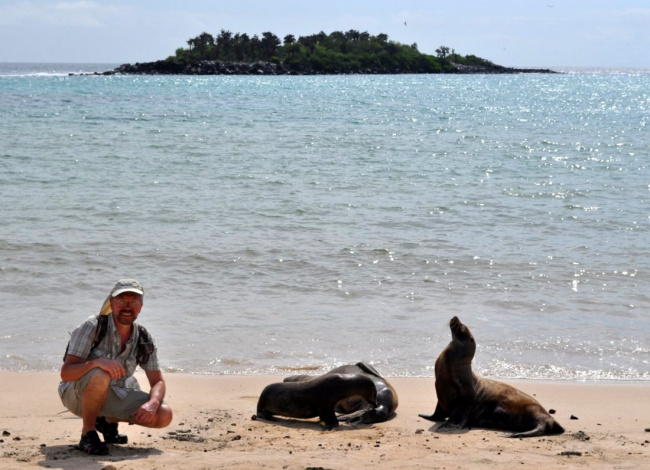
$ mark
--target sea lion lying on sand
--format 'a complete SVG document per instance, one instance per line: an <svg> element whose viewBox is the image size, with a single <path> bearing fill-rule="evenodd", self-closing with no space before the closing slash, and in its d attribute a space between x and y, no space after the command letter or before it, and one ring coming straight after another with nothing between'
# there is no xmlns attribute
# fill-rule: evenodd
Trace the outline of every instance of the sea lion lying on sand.
<svg viewBox="0 0 650 470"><path fill-rule="evenodd" d="M450 320L452 340L435 362L435 386L438 401L433 415L418 415L432 421L444 421L448 418L447 424L457 425L463 428L478 427L515 431L507 437L529 437L563 433L564 429L542 406L537 400L507 384L478 376L472 372L471 363L477 346L471 332L456 316Z"/></svg>
<svg viewBox="0 0 650 470"><path fill-rule="evenodd" d="M306 419L319 416L323 430L329 430L339 425L335 412L335 405L342 400L355 396L359 396L372 405L376 407L376 389L374 381L365 375L355 374L327 374L307 381L285 382L270 384L264 388L258 401L256 417L268 420L274 420L273 416L278 415L293 418Z"/></svg>
<svg viewBox="0 0 650 470"><path fill-rule="evenodd" d="M353 396L347 397L337 403L335 407L335 411L343 415L338 417L339 421L361 422L368 424L382 422L386 421L394 412L398 405L398 396L392 385L385 379L370 365L362 362L359 362L354 365L350 364L337 367L318 377L321 377L333 374L358 374L366 376L373 380L376 388L376 407L370 404L365 400L358 396ZM284 382L292 382L313 380L317 377L306 375L298 375L285 378Z"/></svg>

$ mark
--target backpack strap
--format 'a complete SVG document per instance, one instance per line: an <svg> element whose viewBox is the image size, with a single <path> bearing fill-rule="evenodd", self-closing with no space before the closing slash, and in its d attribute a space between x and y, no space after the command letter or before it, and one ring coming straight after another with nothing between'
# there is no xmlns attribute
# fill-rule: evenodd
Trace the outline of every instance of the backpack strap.
<svg viewBox="0 0 650 470"><path fill-rule="evenodd" d="M137 352L136 359L137 363L141 365L147 363L151 354L152 354L154 350L154 346L151 340L151 338L146 328L138 324L139 335L137 347Z"/></svg>
<svg viewBox="0 0 650 470"><path fill-rule="evenodd" d="M92 352L100 343L106 335L107 331L108 319L108 315L103 315L99 314L98 317L98 324L90 351Z"/></svg>
<svg viewBox="0 0 650 470"><path fill-rule="evenodd" d="M97 316L97 324L95 332L91 346L90 351L91 352L98 346L106 334L107 330L108 320L108 315L101 315L101 314ZM67 358L70 342L69 341L64 354L63 361Z"/></svg>

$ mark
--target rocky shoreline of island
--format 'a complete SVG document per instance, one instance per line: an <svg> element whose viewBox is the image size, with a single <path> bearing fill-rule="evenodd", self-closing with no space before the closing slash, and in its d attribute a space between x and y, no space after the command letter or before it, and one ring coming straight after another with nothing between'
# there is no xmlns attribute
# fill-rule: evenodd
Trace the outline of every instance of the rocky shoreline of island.
<svg viewBox="0 0 650 470"><path fill-rule="evenodd" d="M259 61L253 62L233 62L204 60L191 63L181 63L165 60L153 61L155 62L129 63L123 64L112 70L81 75L225 75L253 75L264 76L287 75L351 75L355 74L368 75L391 74L430 74L434 73L447 74L521 74L532 73L549 74L560 73L549 69L525 68L513 68L496 65L468 65L451 63L450 66L438 72L433 72L429 70L402 70L398 69L390 70L378 67L362 67L356 70L316 70L312 68L304 68L299 70L289 67L282 63L276 63Z"/></svg>

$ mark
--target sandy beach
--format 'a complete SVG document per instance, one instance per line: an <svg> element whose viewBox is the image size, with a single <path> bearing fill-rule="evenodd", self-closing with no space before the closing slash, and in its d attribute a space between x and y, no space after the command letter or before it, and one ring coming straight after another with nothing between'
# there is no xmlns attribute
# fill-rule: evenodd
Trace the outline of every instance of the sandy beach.
<svg viewBox="0 0 650 470"><path fill-rule="evenodd" d="M398 391L400 402L395 416L387 422L370 425L342 425L335 431L321 431L316 420L302 421L281 420L274 423L252 420L259 394L265 385L282 379L274 376L201 376L167 373L168 392L167 400L174 410L175 418L170 427L159 431L121 424L120 431L129 435L129 445L111 446L110 456L89 457L73 447L79 440L81 421L63 409L57 394L58 373L0 372L0 426L3 434L0 440L0 469L40 467L62 469L209 469L218 468L241 469L261 468L276 469L430 469L473 468L486 469L537 468L650 468L650 386L645 382L544 382L525 380L507 382L533 395L548 409L556 410L555 417L566 429L564 435L524 439L506 439L499 431L479 429L439 432L435 424L419 418L417 413L432 413L436 403L433 378L388 378Z"/></svg>

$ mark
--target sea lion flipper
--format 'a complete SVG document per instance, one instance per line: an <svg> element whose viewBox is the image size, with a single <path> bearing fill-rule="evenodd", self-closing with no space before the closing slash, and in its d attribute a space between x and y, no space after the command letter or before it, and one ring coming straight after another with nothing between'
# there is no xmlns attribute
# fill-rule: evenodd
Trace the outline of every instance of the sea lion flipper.
<svg viewBox="0 0 650 470"><path fill-rule="evenodd" d="M444 411L440 404L441 403L438 403L435 409L433 414L429 415L419 414L419 416L430 421L438 422L440 421L444 421L449 417L448 413Z"/></svg>
<svg viewBox="0 0 650 470"><path fill-rule="evenodd" d="M504 434L503 437L516 438L521 438L541 436L546 434L545 429L545 424L540 424L536 427L528 431L522 432L518 432L510 434Z"/></svg>
<svg viewBox="0 0 650 470"><path fill-rule="evenodd" d="M431 415L419 414L418 415L418 416L424 419L431 421L437 421L434 417L435 413Z"/></svg>
<svg viewBox="0 0 650 470"><path fill-rule="evenodd" d="M521 432L517 432L510 434L503 435L506 437L515 438L537 437L538 436L560 434L564 433L565 431L563 427L553 419L549 420L543 420L539 421L536 427L528 431Z"/></svg>
<svg viewBox="0 0 650 470"><path fill-rule="evenodd" d="M276 421L276 418L271 413L260 411L258 411L256 415L253 415L253 419L262 419L268 421Z"/></svg>
<svg viewBox="0 0 650 470"><path fill-rule="evenodd" d="M319 423L323 431L331 430L339 426L339 423L335 414L332 409L324 409L319 413L320 423Z"/></svg>
<svg viewBox="0 0 650 470"><path fill-rule="evenodd" d="M351 413L349 413L337 416L338 421L346 422L352 424L362 421L365 414L373 410L366 408L364 408Z"/></svg>
<svg viewBox="0 0 650 470"><path fill-rule="evenodd" d="M451 412L449 417L448 422L456 425L461 428L465 428L469 427L470 423L474 423L474 416L473 412L472 407L468 406L462 406L455 409Z"/></svg>

